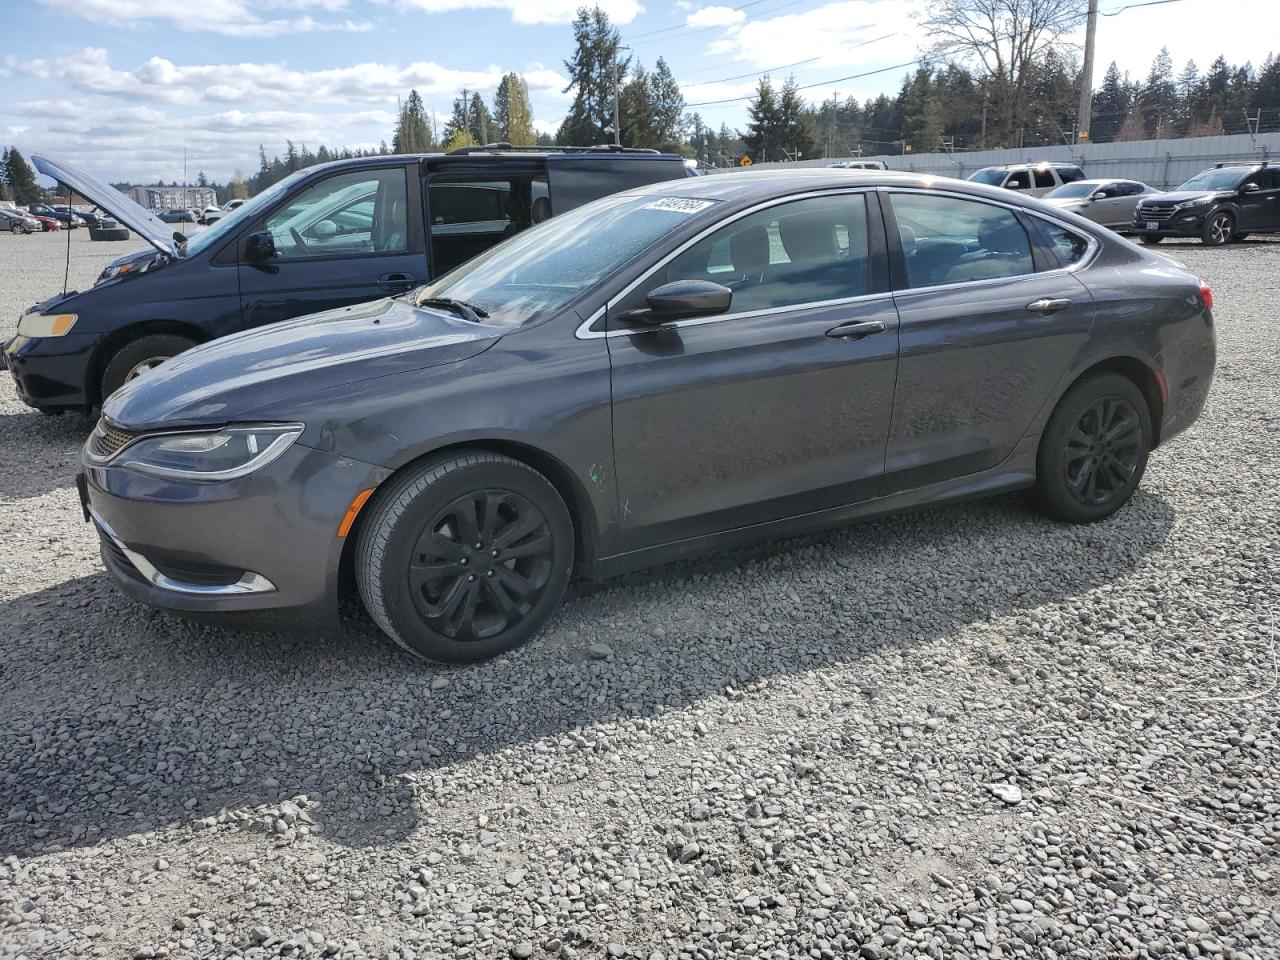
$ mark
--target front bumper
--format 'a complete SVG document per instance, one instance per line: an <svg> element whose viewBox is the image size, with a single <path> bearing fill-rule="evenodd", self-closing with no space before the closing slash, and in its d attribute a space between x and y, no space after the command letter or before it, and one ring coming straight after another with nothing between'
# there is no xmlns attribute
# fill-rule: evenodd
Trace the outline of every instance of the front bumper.
<svg viewBox="0 0 1280 960"><path fill-rule="evenodd" d="M30 406L49 409L87 408L86 383L93 352L100 339L97 335L69 333L62 337L30 338L17 335L3 345L4 365L11 371L20 400Z"/></svg>
<svg viewBox="0 0 1280 960"><path fill-rule="evenodd" d="M1192 213L1177 212L1167 220L1155 222L1151 226L1139 215L1128 225L1127 232L1136 235L1179 237L1195 238L1201 235L1208 212L1203 210Z"/></svg>
<svg viewBox="0 0 1280 960"><path fill-rule="evenodd" d="M339 579L344 542L336 533L347 507L359 491L378 484L390 471L295 444L282 457L249 476L218 483L184 483L151 478L119 467L82 464L81 491L86 513L99 534L104 565L125 593L142 602L178 613L225 614L245 622L252 613L284 614L262 624L276 627L336 618L339 602Z"/></svg>

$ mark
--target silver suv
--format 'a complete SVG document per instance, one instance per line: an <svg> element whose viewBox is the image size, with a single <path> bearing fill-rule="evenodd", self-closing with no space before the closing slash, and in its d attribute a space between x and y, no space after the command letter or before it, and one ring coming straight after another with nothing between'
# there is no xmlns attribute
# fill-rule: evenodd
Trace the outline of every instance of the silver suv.
<svg viewBox="0 0 1280 960"><path fill-rule="evenodd" d="M1085 174L1078 165L1066 163L1030 162L980 168L966 179L993 186L1001 186L1029 196L1040 197L1064 184L1085 179Z"/></svg>

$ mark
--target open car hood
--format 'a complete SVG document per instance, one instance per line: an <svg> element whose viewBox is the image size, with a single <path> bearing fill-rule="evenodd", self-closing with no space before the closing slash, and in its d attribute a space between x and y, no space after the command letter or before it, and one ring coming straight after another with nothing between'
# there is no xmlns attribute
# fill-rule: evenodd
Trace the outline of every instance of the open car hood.
<svg viewBox="0 0 1280 960"><path fill-rule="evenodd" d="M33 155L31 161L39 173L57 180L83 196L146 240L159 251L174 257L179 255L178 244L181 234L176 234L172 227L119 191L71 165L47 156Z"/></svg>

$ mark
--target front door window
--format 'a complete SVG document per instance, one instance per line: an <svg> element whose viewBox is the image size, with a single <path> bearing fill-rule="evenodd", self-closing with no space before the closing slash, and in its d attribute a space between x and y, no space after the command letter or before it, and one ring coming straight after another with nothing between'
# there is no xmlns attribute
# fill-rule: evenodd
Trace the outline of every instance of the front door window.
<svg viewBox="0 0 1280 960"><path fill-rule="evenodd" d="M373 253L404 253L409 249L406 214L406 178L402 167L384 170L368 170L333 176L311 186L269 216L264 224L273 237L278 259L291 260L325 257L343 257Z"/></svg>

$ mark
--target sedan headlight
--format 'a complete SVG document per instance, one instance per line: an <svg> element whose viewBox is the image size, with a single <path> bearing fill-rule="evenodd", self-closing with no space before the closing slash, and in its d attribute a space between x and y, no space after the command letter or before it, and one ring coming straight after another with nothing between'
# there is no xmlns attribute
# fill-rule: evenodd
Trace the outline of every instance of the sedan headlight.
<svg viewBox="0 0 1280 960"><path fill-rule="evenodd" d="M19 335L31 338L37 338L60 337L70 332L77 319L77 314L69 313L53 315L47 315L28 313L20 318L17 331Z"/></svg>
<svg viewBox="0 0 1280 960"><path fill-rule="evenodd" d="M303 424L266 424L228 427L212 432L161 434L143 438L126 446L116 458L121 466L153 477L213 482L239 478L258 470L281 456L303 431Z"/></svg>

